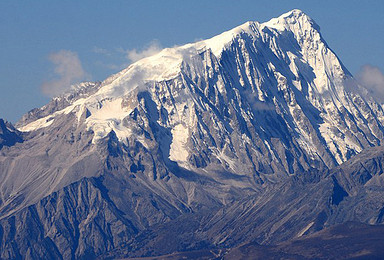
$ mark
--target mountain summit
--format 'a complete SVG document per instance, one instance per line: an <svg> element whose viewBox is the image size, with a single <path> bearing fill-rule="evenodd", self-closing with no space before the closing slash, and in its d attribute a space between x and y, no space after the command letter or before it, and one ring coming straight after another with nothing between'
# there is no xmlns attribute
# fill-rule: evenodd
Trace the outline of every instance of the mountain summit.
<svg viewBox="0 0 384 260"><path fill-rule="evenodd" d="M167 48L155 55L138 61L119 73L108 78L89 93L75 99L67 100L66 106L50 106L41 108L37 117L28 114L19 124L20 131L33 131L50 126L68 114L76 115L78 125L85 125L86 130L94 132L93 144L106 137L113 131L120 142L125 143L131 138L145 146L148 138L131 130L137 122L128 126L123 124L143 105L137 98L143 94L153 102L153 109L143 113L153 112L152 121L167 131L171 142L169 151L162 151L167 157L188 169L205 167L214 161L219 161L237 174L247 172L269 173L278 172L292 173L296 170L319 166L332 167L345 161L366 147L379 145L383 137L382 125L378 118L382 116L381 106L366 100L354 93L348 93L343 85L351 76L322 38L314 21L298 9L264 23L249 22L210 39L174 48ZM240 169L234 165L251 167ZM54 102L63 102L59 96ZM199 115L214 119L208 121ZM241 147L235 147L237 142Z"/></svg>
<svg viewBox="0 0 384 260"><path fill-rule="evenodd" d="M26 114L17 125L24 141L0 150L0 227L1 232L0 257L11 258L27 255L36 258L49 253L52 258L96 257L109 252L115 256L136 256L215 246L234 246L244 242L240 227L237 232L226 225L239 226L237 214L241 215L245 225L260 230L253 238L262 243L279 241L319 230L337 221L331 217L336 207L342 207L350 189L367 183L349 183L335 173L331 178L328 172L367 148L381 145L384 139L384 116L382 106L369 97L363 97L345 87L346 83L355 81L321 36L319 26L301 10L294 10L264 23L248 22L210 39L163 50L157 54L138 61L102 82L85 82L75 87L73 91L54 98L47 105ZM175 247L162 249L160 239L170 232L169 236L178 239L185 236L185 244L175 242ZM307 198L310 214L301 217L290 206L302 207ZM268 215L271 211L288 216L275 222ZM305 199L297 201L296 188ZM151 251L151 243L158 240L155 251ZM297 226L290 231L282 232L289 225ZM374 219L378 212L369 211ZM280 198L292 198L290 203ZM260 220L256 224L249 216ZM312 201L320 202L318 208ZM352 220L345 217L339 221Z"/></svg>

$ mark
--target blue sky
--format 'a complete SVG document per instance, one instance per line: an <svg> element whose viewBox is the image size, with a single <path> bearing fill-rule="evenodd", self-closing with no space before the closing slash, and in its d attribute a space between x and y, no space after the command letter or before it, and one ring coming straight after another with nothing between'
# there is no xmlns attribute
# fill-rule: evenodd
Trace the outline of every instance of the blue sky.
<svg viewBox="0 0 384 260"><path fill-rule="evenodd" d="M362 65L369 64L384 72L384 1L309 1L250 1L243 0L231 1L178 1L174 0L160 1L92 1L88 0L78 1L57 1L53 0L25 1L1 0L0 5L2 12L0 19L0 117L15 123L24 113L35 107L40 107L49 101L49 97L61 90L60 86L68 82L83 80L101 80L125 67L133 60L140 57L141 51L183 44L210 37L250 20L263 22L295 8L301 9L311 17L320 25L322 34L329 45L338 55L345 65L353 74L357 73ZM58 88L54 91L47 91L49 84ZM71 62L62 64L63 59Z"/></svg>

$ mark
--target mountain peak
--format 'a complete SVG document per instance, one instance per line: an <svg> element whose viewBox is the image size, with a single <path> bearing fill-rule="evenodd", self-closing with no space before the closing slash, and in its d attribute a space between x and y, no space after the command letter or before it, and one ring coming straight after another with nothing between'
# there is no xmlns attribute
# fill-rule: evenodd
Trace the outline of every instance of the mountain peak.
<svg viewBox="0 0 384 260"><path fill-rule="evenodd" d="M310 35L319 34L320 32L320 28L313 19L306 14L302 11L298 9L294 9L290 11L268 21L263 23L259 23L258 21L248 21L230 30L224 32L218 35L206 40L197 43L193 46L200 48L204 45L207 49L209 48L216 56L220 56L221 52L224 50L227 45L231 43L234 38L243 33L249 34L254 37L258 37L261 30L265 27L275 29L279 31L291 31L297 38L301 38L309 32Z"/></svg>
<svg viewBox="0 0 384 260"><path fill-rule="evenodd" d="M280 17L284 17L293 16L298 17L304 15L306 15L302 10L298 9L294 9L290 11L281 15L280 16Z"/></svg>
<svg viewBox="0 0 384 260"><path fill-rule="evenodd" d="M263 28L274 28L279 31L288 30L292 32L300 44L309 45L307 46L301 46L306 56L316 55L314 54L306 54L308 50L314 49L310 42L321 41L319 34L313 29L314 21L300 10L295 9L265 23L260 23L256 21L249 21L245 23L211 38L197 42L171 48L166 48L152 56L144 58L132 64L121 72L111 76L101 83L92 85L92 87L74 89L76 93L84 89L84 93L80 95L75 94L73 98L68 98L67 101L53 109L46 109L51 107L50 106L42 108L38 111L37 116L33 116L34 121L28 120L19 124L21 131L31 131L51 125L55 118L63 114L74 112L79 119L84 109L91 111L92 116L87 119L87 123L93 122L98 125L104 125L99 129L104 129L105 124L109 124L109 121L96 116L104 113L109 114L111 108L104 104L108 100L118 99L128 95L135 89L142 91L153 86L157 82L161 82L171 80L177 78L180 74L183 61L190 61L192 57L197 57L203 50L210 50L220 61L222 53L232 45L237 38L245 38L238 41L242 42L246 39L256 42L256 38L264 42L268 34ZM122 109L118 103L113 103L114 112L113 116L119 123L132 111L118 112ZM283 52L276 46L270 46L277 53ZM322 82L321 82L319 89L327 89ZM317 74L317 78L322 79L321 72ZM125 138L125 135L120 135L117 130L117 135ZM91 121L95 118L97 118L96 122ZM304 37L308 41L303 41ZM101 133L101 137L106 136ZM277 35L272 37L281 37ZM44 110L42 114L40 110Z"/></svg>
<svg viewBox="0 0 384 260"><path fill-rule="evenodd" d="M272 19L284 20L288 22L293 22L294 20L299 21L299 20L312 21L312 19L306 14L302 11L298 9L294 9L290 11L283 14L276 18L274 18Z"/></svg>
<svg viewBox="0 0 384 260"><path fill-rule="evenodd" d="M313 29L314 29L319 32L320 28L313 19L306 14L302 11L298 9L295 9L283 14L276 18L274 18L262 24L268 27L283 31L284 30L290 30L294 32L295 32L300 29L302 30Z"/></svg>

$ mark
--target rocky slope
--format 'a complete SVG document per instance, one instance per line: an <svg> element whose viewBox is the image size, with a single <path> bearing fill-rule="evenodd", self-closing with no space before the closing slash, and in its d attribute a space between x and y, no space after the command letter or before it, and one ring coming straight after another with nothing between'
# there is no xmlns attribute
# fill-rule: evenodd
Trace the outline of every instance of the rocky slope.
<svg viewBox="0 0 384 260"><path fill-rule="evenodd" d="M0 119L0 150L5 146L9 147L12 146L17 143L21 143L23 140L22 134L10 123L5 121L2 119Z"/></svg>
<svg viewBox="0 0 384 260"><path fill-rule="evenodd" d="M247 244L231 250L223 256L224 259L382 259L384 255L384 243L382 239L383 225L375 226L366 225L354 222L348 222L344 224L337 225L309 236L282 243L276 246L261 246L254 243Z"/></svg>
<svg viewBox="0 0 384 260"><path fill-rule="evenodd" d="M189 259L209 259L213 260L226 259L239 259L243 260L250 259L329 259L382 259L384 255L384 245L382 232L383 232L384 225L369 225L356 222L347 222L347 223L336 225L311 235L298 238L275 245L261 245L254 242L244 244L234 248L208 249L179 252L154 257L134 258L127 258L138 260L166 260Z"/></svg>
<svg viewBox="0 0 384 260"><path fill-rule="evenodd" d="M383 107L363 92L321 36L319 26L300 10L294 10L265 23L249 22L210 39L164 50L153 56L141 60L100 83L82 83L70 92L55 98L48 104L25 115L17 125L18 129L4 128L7 136L23 136L17 144L0 150L0 258L45 258L85 258L107 255L112 257L154 255L183 250L234 246L253 240L267 245L318 231L327 226L352 220L370 223L382 223L382 214L381 148L365 151L369 147L381 145L384 138Z"/></svg>
<svg viewBox="0 0 384 260"><path fill-rule="evenodd" d="M384 147L376 147L363 152L347 162L332 170L324 172L313 171L291 176L284 182L269 188L261 195L248 196L229 205L207 212L194 212L182 215L174 220L148 228L145 232L140 233L135 239L108 253L107 256L133 256L138 257L148 255L152 248L156 248L159 255L175 252L195 250L203 248L218 249L230 248L251 241L256 244L269 245L281 244L294 239L306 239L307 236L332 226L348 222L361 223L367 223L373 225L383 224L384 193L382 187L383 171L382 167L384 152ZM364 239L359 240L357 236L355 242L365 244ZM377 243L373 248L380 249ZM367 178L367 171L371 173ZM196 244L196 240L203 244Z"/></svg>

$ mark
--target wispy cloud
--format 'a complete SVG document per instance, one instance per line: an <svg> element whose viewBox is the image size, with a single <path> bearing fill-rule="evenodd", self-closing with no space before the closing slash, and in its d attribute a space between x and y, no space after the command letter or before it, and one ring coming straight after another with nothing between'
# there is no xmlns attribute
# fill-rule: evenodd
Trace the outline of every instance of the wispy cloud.
<svg viewBox="0 0 384 260"><path fill-rule="evenodd" d="M133 62L137 61L146 57L152 56L152 55L156 54L162 50L162 48L160 44L157 40L155 40L153 41L143 49L141 50L134 49L130 50L125 50L126 56L129 61Z"/></svg>
<svg viewBox="0 0 384 260"><path fill-rule="evenodd" d="M365 65L361 67L359 71L356 75L356 79L360 85L366 88L374 98L381 100L379 101L384 101L384 75L380 70L378 67L370 65Z"/></svg>
<svg viewBox="0 0 384 260"><path fill-rule="evenodd" d="M111 56L111 52L108 50L103 48L97 47L96 46L92 48L92 52L93 52L97 54L102 54L106 56Z"/></svg>
<svg viewBox="0 0 384 260"><path fill-rule="evenodd" d="M71 85L79 82L85 78L86 74L83 68L80 60L77 53L67 50L60 50L59 52L53 53L49 56L49 60L53 63L54 69L55 79L46 82L42 84L41 89L44 94L50 97L58 95L70 89Z"/></svg>
<svg viewBox="0 0 384 260"><path fill-rule="evenodd" d="M112 70L120 70L139 60L156 54L162 50L161 44L157 40L153 40L148 44L141 49L125 49L120 47L112 49L107 49L100 47L96 47L98 46L93 47L91 51L96 54L98 54L98 59L95 63L95 65Z"/></svg>
<svg viewBox="0 0 384 260"><path fill-rule="evenodd" d="M126 68L125 64L118 65L116 64L105 62L103 62L99 60L94 63L94 64L100 67L105 68L109 70L114 70L114 71L123 69L125 66Z"/></svg>

